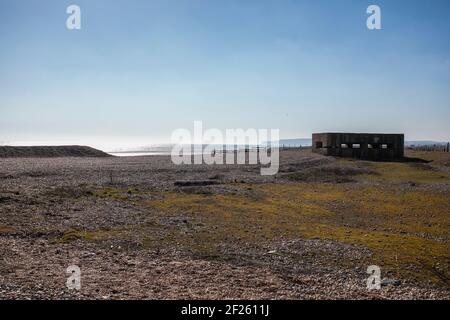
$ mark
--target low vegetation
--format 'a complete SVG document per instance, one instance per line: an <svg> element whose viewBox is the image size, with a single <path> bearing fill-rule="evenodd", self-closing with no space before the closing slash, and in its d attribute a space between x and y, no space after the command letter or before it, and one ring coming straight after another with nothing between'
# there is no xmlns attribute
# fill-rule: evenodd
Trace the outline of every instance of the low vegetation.
<svg viewBox="0 0 450 320"><path fill-rule="evenodd" d="M448 249L448 240L450 225L448 218L448 197L424 192L368 187L355 188L346 186L323 183L315 184L291 183L282 185L272 184L246 186L255 190L255 196L251 198L237 195L187 195L170 192L164 194L163 200L149 201L145 204L160 210L169 215L179 212L193 225L200 223L205 226L200 232L187 233L182 230L172 230L171 236L163 239L196 246L203 251L208 250L216 254L216 246L226 241L260 241L273 240L282 236L286 238L316 238L337 241L365 246L373 252L372 263L393 271L403 277L448 284L450 253Z"/></svg>

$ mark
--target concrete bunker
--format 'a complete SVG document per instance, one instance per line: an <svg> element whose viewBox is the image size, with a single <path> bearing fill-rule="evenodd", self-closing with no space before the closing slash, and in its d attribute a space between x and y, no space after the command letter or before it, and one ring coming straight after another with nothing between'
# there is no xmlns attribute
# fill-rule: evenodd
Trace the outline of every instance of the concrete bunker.
<svg viewBox="0 0 450 320"><path fill-rule="evenodd" d="M404 155L404 134L390 134L368 133L314 133L312 136L312 152L319 153L328 156L355 158L377 161L386 161L403 159Z"/></svg>

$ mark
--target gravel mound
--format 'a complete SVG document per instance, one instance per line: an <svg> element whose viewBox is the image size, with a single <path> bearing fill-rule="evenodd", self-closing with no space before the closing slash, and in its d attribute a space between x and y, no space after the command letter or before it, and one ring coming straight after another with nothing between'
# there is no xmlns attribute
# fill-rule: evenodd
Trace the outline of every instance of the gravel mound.
<svg viewBox="0 0 450 320"><path fill-rule="evenodd" d="M19 146L0 146L0 158L36 157L42 158L55 157L109 157L110 155L102 151L86 146Z"/></svg>

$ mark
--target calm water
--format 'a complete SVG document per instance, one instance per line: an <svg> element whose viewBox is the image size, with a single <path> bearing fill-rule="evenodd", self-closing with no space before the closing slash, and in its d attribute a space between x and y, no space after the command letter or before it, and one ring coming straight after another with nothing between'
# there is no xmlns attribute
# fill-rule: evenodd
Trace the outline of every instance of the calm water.
<svg viewBox="0 0 450 320"><path fill-rule="evenodd" d="M113 152L108 154L115 156L123 157L140 156L153 156L170 155L170 152Z"/></svg>

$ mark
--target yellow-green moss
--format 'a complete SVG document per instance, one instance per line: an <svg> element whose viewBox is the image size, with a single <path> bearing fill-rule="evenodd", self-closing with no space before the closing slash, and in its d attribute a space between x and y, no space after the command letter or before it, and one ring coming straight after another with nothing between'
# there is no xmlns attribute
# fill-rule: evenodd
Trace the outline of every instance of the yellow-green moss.
<svg viewBox="0 0 450 320"><path fill-rule="evenodd" d="M351 185L316 183L278 184L253 185L250 187L261 195L256 198L240 195L213 195L181 194L173 192L161 193L162 200L147 201L146 205L163 212L167 215L176 215L181 213L191 221L200 221L205 227L203 231L186 234L176 229L170 230L170 236L165 241L189 247L203 254L214 254L217 244L234 240L256 241L275 239L281 237L326 239L365 246L373 252L373 262L406 277L412 277L411 264L421 270L421 274L413 276L421 280L443 281L436 274L435 265L439 263L445 276L449 275L448 262L450 258L448 243L450 226L447 196L424 191L404 191L391 187L357 187Z"/></svg>
<svg viewBox="0 0 450 320"><path fill-rule="evenodd" d="M106 198L118 200L127 200L129 195L135 194L139 192L137 189L133 188L123 189L111 187L106 187L108 188L104 188L94 191L93 195L100 198Z"/></svg>
<svg viewBox="0 0 450 320"><path fill-rule="evenodd" d="M379 175L363 175L359 180L378 181L408 182L429 183L437 182L444 183L450 183L450 173L437 170L424 164L410 163L384 162L367 162L365 165L379 173Z"/></svg>
<svg viewBox="0 0 450 320"><path fill-rule="evenodd" d="M64 235L60 238L58 242L63 243L68 243L80 239L87 241L99 241L114 238L116 240L122 230L102 229L93 231L81 230L70 229L64 233Z"/></svg>

